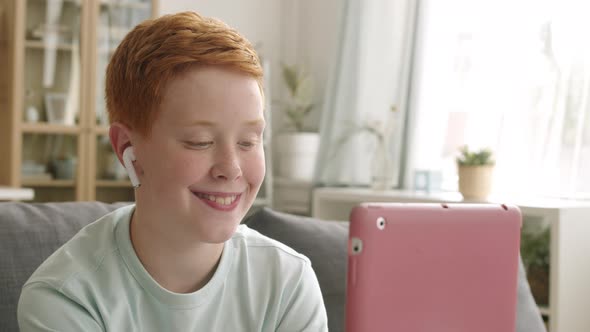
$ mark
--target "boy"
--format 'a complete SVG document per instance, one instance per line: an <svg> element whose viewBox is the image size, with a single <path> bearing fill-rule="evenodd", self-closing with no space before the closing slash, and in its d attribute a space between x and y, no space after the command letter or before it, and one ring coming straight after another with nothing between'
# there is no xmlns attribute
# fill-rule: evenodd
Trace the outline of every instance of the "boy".
<svg viewBox="0 0 590 332"><path fill-rule="evenodd" d="M111 126L109 134L113 149L121 161L127 148L133 149L135 160L131 165L141 185L135 190L136 204L119 209L86 227L43 263L24 286L19 303L18 319L22 331L327 331L327 318L318 282L308 259L285 246L239 224L253 202L264 178L265 170L262 136L265 124L263 116L262 71L257 55L248 41L220 21L185 12L143 22L127 35L112 57L106 76L106 97Z"/></svg>

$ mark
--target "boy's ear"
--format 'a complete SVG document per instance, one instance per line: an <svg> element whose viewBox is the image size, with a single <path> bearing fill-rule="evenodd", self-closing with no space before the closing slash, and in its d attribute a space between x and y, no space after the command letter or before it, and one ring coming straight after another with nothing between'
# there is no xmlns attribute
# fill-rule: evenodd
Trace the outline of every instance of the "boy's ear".
<svg viewBox="0 0 590 332"><path fill-rule="evenodd" d="M132 145L131 142L131 131L128 127L121 123L115 122L110 125L109 134L110 141L114 152L115 152L120 162L123 164L122 158L125 148Z"/></svg>

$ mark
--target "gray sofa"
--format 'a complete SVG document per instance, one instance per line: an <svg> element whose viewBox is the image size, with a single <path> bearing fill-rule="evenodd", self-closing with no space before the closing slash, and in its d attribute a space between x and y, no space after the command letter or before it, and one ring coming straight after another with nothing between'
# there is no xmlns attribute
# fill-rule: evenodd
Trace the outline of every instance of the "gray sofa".
<svg viewBox="0 0 590 332"><path fill-rule="evenodd" d="M125 204L109 204L94 202L77 202L75 203L52 203L38 204L16 203L0 203L0 331L6 332L17 331L16 309L21 287L41 262L83 227L107 213ZM321 222L312 219L277 212L264 208L244 220L250 227L272 238L279 240L310 258L322 289L328 315L330 331L344 331L344 313L348 225L343 222ZM517 332L541 332L545 330L533 299L521 264L518 292Z"/></svg>

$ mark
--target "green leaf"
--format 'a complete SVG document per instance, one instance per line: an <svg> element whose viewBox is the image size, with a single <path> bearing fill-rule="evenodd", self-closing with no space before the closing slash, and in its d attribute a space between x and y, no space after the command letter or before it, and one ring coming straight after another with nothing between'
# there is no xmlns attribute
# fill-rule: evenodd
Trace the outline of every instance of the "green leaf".
<svg viewBox="0 0 590 332"><path fill-rule="evenodd" d="M307 106L303 108L302 113L305 116L309 114L313 108L314 106L314 104L311 104L307 105Z"/></svg>
<svg viewBox="0 0 590 332"><path fill-rule="evenodd" d="M303 129L304 118L313 110L314 106L312 102L313 86L310 78L300 71L296 65L290 65L282 64L282 73L283 79L289 91L290 95L288 99L281 104L285 104L285 110L290 126L298 131Z"/></svg>
<svg viewBox="0 0 590 332"><path fill-rule="evenodd" d="M470 151L467 146L463 146L460 150L460 155L457 159L457 163L462 166L474 166L493 165L496 163L493 159L493 154L491 150L487 148L476 151Z"/></svg>
<svg viewBox="0 0 590 332"><path fill-rule="evenodd" d="M283 78L291 94L291 96L295 96L298 88L298 74L296 69L295 66L293 66L283 65Z"/></svg>

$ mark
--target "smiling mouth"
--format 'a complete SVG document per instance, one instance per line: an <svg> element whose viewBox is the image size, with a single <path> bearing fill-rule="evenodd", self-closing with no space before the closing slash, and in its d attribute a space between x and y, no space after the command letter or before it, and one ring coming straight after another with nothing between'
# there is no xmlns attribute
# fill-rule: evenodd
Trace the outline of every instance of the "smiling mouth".
<svg viewBox="0 0 590 332"><path fill-rule="evenodd" d="M223 197L219 196L211 195L212 194L197 193L193 192L196 196L202 199L219 204L220 205L229 206L240 196L238 195L232 195Z"/></svg>

